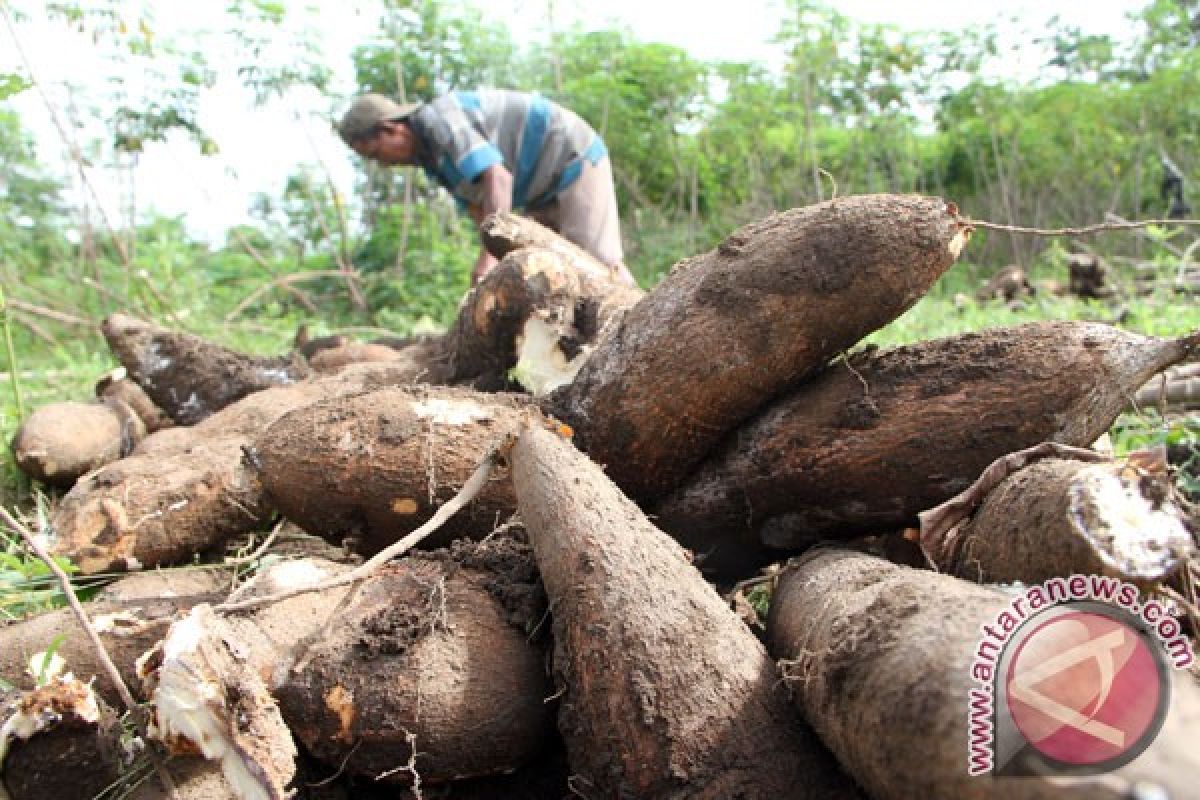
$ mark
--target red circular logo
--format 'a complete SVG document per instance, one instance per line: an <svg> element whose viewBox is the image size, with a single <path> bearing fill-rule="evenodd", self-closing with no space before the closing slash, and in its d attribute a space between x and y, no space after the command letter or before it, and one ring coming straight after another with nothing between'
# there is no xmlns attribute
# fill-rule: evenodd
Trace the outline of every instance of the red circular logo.
<svg viewBox="0 0 1200 800"><path fill-rule="evenodd" d="M1165 689L1159 665L1145 638L1134 627L1114 617L1089 611L1072 611L1055 616L1037 627L1020 643L1008 666L1005 688L1012 720L1025 740L1042 755L1067 766L1092 766L1136 756L1147 746L1160 729Z"/></svg>

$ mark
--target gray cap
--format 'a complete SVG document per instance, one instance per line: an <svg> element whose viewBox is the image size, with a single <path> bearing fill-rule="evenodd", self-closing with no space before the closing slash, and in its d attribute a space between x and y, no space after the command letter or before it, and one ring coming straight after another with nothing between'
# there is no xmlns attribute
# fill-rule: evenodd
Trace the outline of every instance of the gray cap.
<svg viewBox="0 0 1200 800"><path fill-rule="evenodd" d="M389 98L380 94L370 93L357 97L342 118L338 126L339 133L344 141L349 144L373 135L379 123L386 121L398 121L408 117L419 107L420 103L398 104Z"/></svg>

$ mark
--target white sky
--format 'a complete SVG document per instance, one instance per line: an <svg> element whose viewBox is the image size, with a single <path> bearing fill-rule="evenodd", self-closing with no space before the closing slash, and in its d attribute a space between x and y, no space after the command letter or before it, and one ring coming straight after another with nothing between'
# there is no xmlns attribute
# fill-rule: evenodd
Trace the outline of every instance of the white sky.
<svg viewBox="0 0 1200 800"><path fill-rule="evenodd" d="M314 95L255 110L233 74L226 74L202 99L200 123L219 142L220 154L203 158L183 135L146 148L134 177L139 209L185 216L192 230L215 241L228 226L248 221L248 198L258 190L276 196L298 164L324 162L342 193L352 192L354 159L317 114L325 111L324 102ZM613 22L629 26L638 40L674 43L702 59L771 59L770 38L778 29L782 4L776 0L694 0L609 0L594 4L564 0L498 0L489 5L518 39L535 38L546 29L549 7L559 28L577 19L590 28ZM995 20L1016 18L1006 26L1020 39L1031 40L1054 13L1087 32L1120 36L1130 28L1125 15L1144 7L1150 0L1007 0L955 4L928 0L837 0L833 3L842 14L867 22L891 24L908 29L954 29ZM77 85L76 102L87 105L90 92L106 91L95 78L106 73L96 49L85 38L67 33L61 23L37 20L33 2L20 4L33 18L21 26L21 43L35 76L58 105L65 100L64 80ZM340 76L334 90L347 94L353 90L349 50L370 36L377 17L370 13L351 15L340 0L320 0L322 26L322 46ZM224 1L141 0L126 7L148 6L157 31L211 29L210 38L220 48ZM8 100L37 138L40 159L55 172L67 176L65 152L40 95L32 89ZM112 220L124 220L117 206L121 188L109 171L94 169L88 172ZM0 31L0 72L27 71L6 29ZM1005 60L1015 76L1032 73L1044 56L1026 47ZM209 52L210 62L220 63L219 54ZM308 122L298 127L295 112Z"/></svg>

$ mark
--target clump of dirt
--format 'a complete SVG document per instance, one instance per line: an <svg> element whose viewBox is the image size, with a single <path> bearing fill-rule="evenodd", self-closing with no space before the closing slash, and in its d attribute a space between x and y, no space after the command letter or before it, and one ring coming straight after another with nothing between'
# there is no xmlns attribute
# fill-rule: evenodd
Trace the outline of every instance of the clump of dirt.
<svg viewBox="0 0 1200 800"><path fill-rule="evenodd" d="M356 653L366 661L385 655L404 655L418 642L444 624L445 608L445 575L438 565L418 556L411 557L402 570L394 567L391 571L402 577L401 583L387 582L397 592L392 603L381 604L374 612L364 617L355 646Z"/></svg>
<svg viewBox="0 0 1200 800"><path fill-rule="evenodd" d="M425 557L479 572L483 588L506 610L508 623L526 634L534 634L545 617L547 608L547 601L525 529L517 522L510 528L479 542L463 539L453 542L450 547L428 553Z"/></svg>

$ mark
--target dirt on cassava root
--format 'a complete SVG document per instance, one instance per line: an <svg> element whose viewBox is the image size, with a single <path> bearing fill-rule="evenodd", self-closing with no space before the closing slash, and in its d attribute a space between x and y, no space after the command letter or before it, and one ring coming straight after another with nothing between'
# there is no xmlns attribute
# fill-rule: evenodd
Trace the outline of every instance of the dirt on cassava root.
<svg viewBox="0 0 1200 800"><path fill-rule="evenodd" d="M1165 339L1138 335L1103 324L1080 322L1041 322L957 335L881 351L867 350L838 363L774 401L712 453L678 489L652 508L658 525L705 558L700 564L711 576L744 575L787 552L802 550L818 540L881 533L916 524L916 514L948 499L970 485L995 458L1046 441L1086 448L1108 429L1125 406L1126 397L1155 373L1195 352L1195 338Z"/></svg>
<svg viewBox="0 0 1200 800"><path fill-rule="evenodd" d="M852 785L802 720L789 707L770 660L755 637L690 564L683 549L651 524L591 460L558 435L536 424L524 429L510 454L515 488L553 614L554 675L561 695L558 724L578 786L586 796L657 798L829 798L858 796Z"/></svg>

